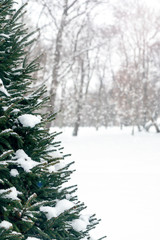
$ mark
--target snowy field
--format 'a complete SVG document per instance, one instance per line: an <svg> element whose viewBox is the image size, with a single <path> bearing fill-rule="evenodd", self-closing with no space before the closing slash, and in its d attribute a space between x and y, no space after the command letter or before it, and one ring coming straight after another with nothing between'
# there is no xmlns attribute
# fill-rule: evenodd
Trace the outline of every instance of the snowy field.
<svg viewBox="0 0 160 240"><path fill-rule="evenodd" d="M108 240L160 240L160 135L155 133L135 133L135 136L132 136L130 127L123 130L115 127L97 131L92 128L81 128L78 137L71 137L72 129L67 128L63 130L63 134L57 138L62 139L62 144L65 148L65 153L72 153L71 160L75 161L74 167L76 171L72 176L71 183L78 184L78 192L79 199L86 204L88 213L96 213L97 217L103 219L92 234L96 238L106 235Z"/></svg>

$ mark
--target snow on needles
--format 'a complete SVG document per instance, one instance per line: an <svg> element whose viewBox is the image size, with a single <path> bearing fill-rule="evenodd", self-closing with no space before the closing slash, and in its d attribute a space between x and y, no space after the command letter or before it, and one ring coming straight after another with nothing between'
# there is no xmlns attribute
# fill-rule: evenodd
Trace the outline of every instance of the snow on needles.
<svg viewBox="0 0 160 240"><path fill-rule="evenodd" d="M61 162L49 167L48 168L48 169L50 173L55 172L57 172L62 169L66 167L66 163L61 161Z"/></svg>
<svg viewBox="0 0 160 240"><path fill-rule="evenodd" d="M8 229L12 228L12 224L10 222L3 220L0 224L0 228Z"/></svg>
<svg viewBox="0 0 160 240"><path fill-rule="evenodd" d="M74 207L74 203L66 199L61 200L57 201L56 206L54 207L44 206L40 207L40 211L41 211L45 213L48 220L54 217L58 217L59 215L65 211L70 209L70 208Z"/></svg>
<svg viewBox="0 0 160 240"><path fill-rule="evenodd" d="M39 240L41 239L33 237L29 237L25 240Z"/></svg>
<svg viewBox="0 0 160 240"><path fill-rule="evenodd" d="M64 200L58 200L55 207L45 206L41 206L39 210L45 213L48 220L49 220L54 217L57 217L62 213L74 207L75 205L74 203L66 199L62 199ZM82 215L78 218L80 219L76 219L71 222L70 223L74 230L78 232L87 230L86 229L89 224L89 215Z"/></svg>
<svg viewBox="0 0 160 240"><path fill-rule="evenodd" d="M87 227L88 224L89 226L89 216L85 215L81 215L79 219L76 219L71 222L71 226L72 226L74 230L80 232L81 231L85 231Z"/></svg>
<svg viewBox="0 0 160 240"><path fill-rule="evenodd" d="M19 200L19 198L17 196L22 193L18 191L17 190L15 187L10 187L12 188L4 189L0 190L0 194L5 194L1 196L4 198L8 198L14 200Z"/></svg>
<svg viewBox="0 0 160 240"><path fill-rule="evenodd" d="M33 237L29 237L25 240L39 240L41 239Z"/></svg>
<svg viewBox="0 0 160 240"><path fill-rule="evenodd" d="M16 170L18 169L11 169L10 174L11 176L15 177L19 175L18 171Z"/></svg>
<svg viewBox="0 0 160 240"><path fill-rule="evenodd" d="M6 96L10 96L10 95L7 90L4 86L3 82L0 78L0 92L3 92Z"/></svg>
<svg viewBox="0 0 160 240"><path fill-rule="evenodd" d="M31 128L36 127L34 126L40 123L42 118L41 117L40 115L34 116L36 115L28 114L24 114L20 116L19 115L18 119L23 126L24 127L29 127Z"/></svg>
<svg viewBox="0 0 160 240"><path fill-rule="evenodd" d="M11 159L15 160L14 163L16 163L17 162L19 166L23 168L25 170L23 171L30 172L31 169L36 166L40 164L41 163L32 160L24 151L25 150L20 149L16 151L15 155L16 156ZM12 174L13 176L13 172L12 170Z"/></svg>

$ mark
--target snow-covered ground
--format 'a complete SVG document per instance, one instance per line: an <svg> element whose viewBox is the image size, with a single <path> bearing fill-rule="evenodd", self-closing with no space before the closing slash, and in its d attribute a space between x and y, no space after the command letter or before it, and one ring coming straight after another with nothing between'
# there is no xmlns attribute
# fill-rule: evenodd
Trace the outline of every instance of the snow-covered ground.
<svg viewBox="0 0 160 240"><path fill-rule="evenodd" d="M72 129L67 128L63 130L63 134L59 136L65 149L65 153L72 153L71 160L75 161L74 167L76 171L72 176L71 183L78 184L78 192L79 200L83 201L87 206L87 213L96 213L97 217L103 219L93 233L95 238L107 235L108 240L160 240L160 135L155 133L135 133L135 136L132 136L130 127L123 130L115 127L106 129L102 128L98 131L91 128L81 128L78 137L71 137Z"/></svg>

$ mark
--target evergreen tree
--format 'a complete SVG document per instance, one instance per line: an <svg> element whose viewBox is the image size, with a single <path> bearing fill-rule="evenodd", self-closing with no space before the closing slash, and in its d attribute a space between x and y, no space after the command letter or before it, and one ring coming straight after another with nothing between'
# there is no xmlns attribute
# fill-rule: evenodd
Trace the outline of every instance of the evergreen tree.
<svg viewBox="0 0 160 240"><path fill-rule="evenodd" d="M45 125L54 118L54 115L50 116L43 114L38 114L38 110L47 105L47 98L43 96L46 90L43 86L32 93L31 86L33 72L39 70L36 61L28 63L25 50L28 45L32 43L31 36L20 21L21 18L24 13L24 6L17 11L14 8L14 2L11 0L1 0L0 3L0 240L17 240L21 239L30 240L67 240L90 239L89 231L99 222L94 215L88 217L83 215L81 211L85 208L84 204L79 202L75 194L76 186L65 187L64 183L68 181L72 172L69 167L73 163L66 163L60 144L55 139L57 133L50 134Z"/></svg>

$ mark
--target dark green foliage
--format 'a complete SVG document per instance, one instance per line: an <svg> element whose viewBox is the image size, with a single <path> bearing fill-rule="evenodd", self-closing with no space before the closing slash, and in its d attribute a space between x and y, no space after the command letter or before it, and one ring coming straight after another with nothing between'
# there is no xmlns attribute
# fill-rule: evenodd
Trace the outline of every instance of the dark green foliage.
<svg viewBox="0 0 160 240"><path fill-rule="evenodd" d="M0 3L0 240L10 240L29 239L36 238L42 240L68 240L89 239L89 232L98 222L93 215L87 220L89 221L84 230L76 230L73 226L73 221L80 218L81 212L85 207L84 204L80 203L75 195L76 186L66 187L64 185L70 178L70 176L73 171L69 170L72 163L61 164L65 161L65 156L61 153L62 149L55 140L57 133L49 134L48 130L46 127L47 122L53 120L55 116L47 116L43 114L39 117L38 110L46 104L48 99L44 95L47 88L42 87L33 92L31 91L32 73L38 70L38 65L36 61L28 63L25 50L27 45L31 43L30 36L33 34L28 34L20 20L24 10L24 6L17 11L14 10L12 0L1 0ZM39 119L37 123L32 126L23 124L25 123L19 118L23 116ZM62 204L62 209L57 213L48 218L47 212L43 211L41 207L48 207L52 211L58 209L58 204ZM69 204L67 208L64 203Z"/></svg>

